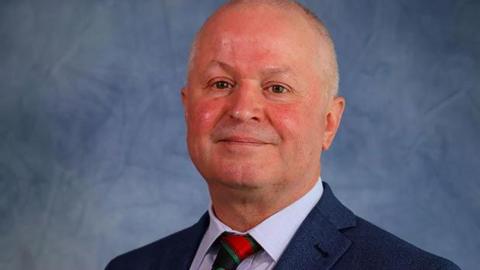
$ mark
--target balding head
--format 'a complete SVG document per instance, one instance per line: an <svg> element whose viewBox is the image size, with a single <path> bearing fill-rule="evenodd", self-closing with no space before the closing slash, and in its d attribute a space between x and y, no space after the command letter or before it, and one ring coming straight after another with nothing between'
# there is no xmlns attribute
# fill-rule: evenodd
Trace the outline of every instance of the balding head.
<svg viewBox="0 0 480 270"><path fill-rule="evenodd" d="M327 92L334 97L338 94L339 82L339 78L338 67L334 45L328 30L320 19L310 10L296 1L290 0L232 0L223 5L208 18L197 33L193 42L191 48L188 66L188 77L189 77L197 56L200 44L206 33L206 29L213 24L217 23L217 18L233 10L241 11L251 9L255 7L263 6L272 10L282 10L290 19L294 18L293 21L297 20L302 20L306 22L307 27L315 33L318 49L315 56L321 68L319 76L323 76L327 78ZM305 31L305 27L299 28L298 31Z"/></svg>

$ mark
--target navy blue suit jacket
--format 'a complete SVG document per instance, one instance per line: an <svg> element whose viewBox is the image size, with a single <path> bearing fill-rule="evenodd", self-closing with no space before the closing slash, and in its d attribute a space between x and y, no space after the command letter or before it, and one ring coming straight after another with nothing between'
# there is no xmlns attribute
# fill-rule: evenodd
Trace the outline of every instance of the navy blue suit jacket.
<svg viewBox="0 0 480 270"><path fill-rule="evenodd" d="M355 215L338 201L327 184L323 182L324 192L320 200L305 219L275 266L275 270L310 269L320 270L391 269L405 270L409 269L428 270L434 270L460 269L456 265L447 260L424 251L402 240ZM162 269L175 270L188 270L192 262L199 244L209 224L209 218L206 213L195 225L179 232L140 248L119 256L114 259L107 265L106 270L158 270Z"/></svg>

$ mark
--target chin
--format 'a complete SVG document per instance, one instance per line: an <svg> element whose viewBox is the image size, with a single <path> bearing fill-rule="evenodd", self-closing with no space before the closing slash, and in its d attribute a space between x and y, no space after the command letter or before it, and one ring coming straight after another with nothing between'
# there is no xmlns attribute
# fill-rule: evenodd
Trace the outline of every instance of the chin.
<svg viewBox="0 0 480 270"><path fill-rule="evenodd" d="M272 183L272 175L263 168L243 168L239 166L233 167L223 167L220 171L216 171L216 173L205 178L208 182L212 182L235 189L255 189L263 187Z"/></svg>

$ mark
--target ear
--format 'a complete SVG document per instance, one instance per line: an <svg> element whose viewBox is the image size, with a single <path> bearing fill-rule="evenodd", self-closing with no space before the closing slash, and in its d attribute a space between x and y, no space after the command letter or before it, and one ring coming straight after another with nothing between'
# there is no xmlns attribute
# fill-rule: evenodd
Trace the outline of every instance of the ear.
<svg viewBox="0 0 480 270"><path fill-rule="evenodd" d="M330 105L325 117L325 129L323 141L322 146L322 151L328 150L332 143L336 134L341 121L342 115L346 105L344 97L340 97L336 96L330 101Z"/></svg>
<svg viewBox="0 0 480 270"><path fill-rule="evenodd" d="M187 107L188 109L187 102L187 92L188 88L185 86L184 86L181 91L181 95L182 103L184 111L184 115L185 119L187 118L188 114Z"/></svg>

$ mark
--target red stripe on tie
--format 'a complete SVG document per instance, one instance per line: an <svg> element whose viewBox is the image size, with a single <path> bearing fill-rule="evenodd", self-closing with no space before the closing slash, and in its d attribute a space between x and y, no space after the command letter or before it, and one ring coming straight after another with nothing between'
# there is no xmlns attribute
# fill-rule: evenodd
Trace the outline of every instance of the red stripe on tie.
<svg viewBox="0 0 480 270"><path fill-rule="evenodd" d="M254 253L254 248L249 240L243 235L236 235L231 234L227 235L224 235L222 238L234 251L238 257L242 260L250 255Z"/></svg>

